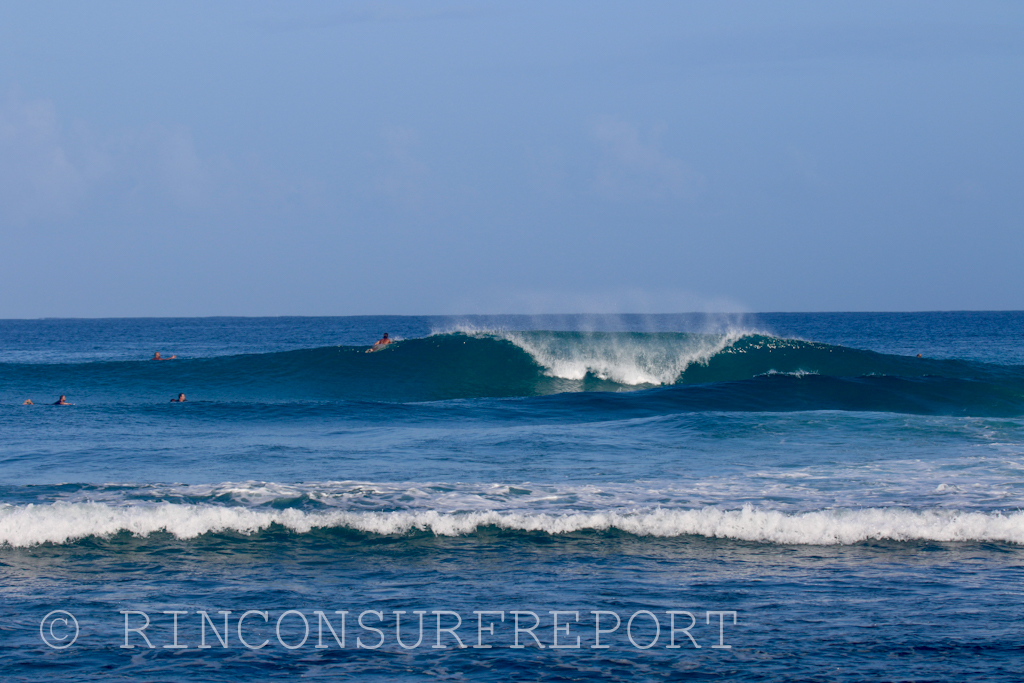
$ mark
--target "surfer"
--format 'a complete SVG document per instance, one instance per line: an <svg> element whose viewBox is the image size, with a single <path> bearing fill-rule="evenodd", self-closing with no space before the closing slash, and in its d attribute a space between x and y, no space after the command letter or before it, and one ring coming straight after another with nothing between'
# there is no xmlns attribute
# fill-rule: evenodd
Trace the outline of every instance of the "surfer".
<svg viewBox="0 0 1024 683"><path fill-rule="evenodd" d="M66 396L64 395L60 395L59 399L54 403L51 405L70 405L66 400Z"/></svg>
<svg viewBox="0 0 1024 683"><path fill-rule="evenodd" d="M34 405L33 401L30 399L26 399L23 403L23 405Z"/></svg>
<svg viewBox="0 0 1024 683"><path fill-rule="evenodd" d="M177 355L172 355L172 356L168 358L162 358L159 352L155 352L154 356L151 360L166 360L175 359Z"/></svg>
<svg viewBox="0 0 1024 683"><path fill-rule="evenodd" d="M367 353L379 350L394 342L389 338L389 334L385 331L382 338L373 344L371 348L367 350Z"/></svg>
<svg viewBox="0 0 1024 683"><path fill-rule="evenodd" d="M178 397L170 400L170 402L186 402L185 394L183 393L179 393Z"/></svg>

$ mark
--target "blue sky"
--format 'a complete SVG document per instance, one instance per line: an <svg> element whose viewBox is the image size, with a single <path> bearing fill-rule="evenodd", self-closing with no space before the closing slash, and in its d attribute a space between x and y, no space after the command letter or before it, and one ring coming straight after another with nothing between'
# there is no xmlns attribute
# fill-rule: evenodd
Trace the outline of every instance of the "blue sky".
<svg viewBox="0 0 1024 683"><path fill-rule="evenodd" d="M427 314L471 313L1024 309L1024 4L1017 2L438 2L0 3L0 317L85 316Z"/></svg>

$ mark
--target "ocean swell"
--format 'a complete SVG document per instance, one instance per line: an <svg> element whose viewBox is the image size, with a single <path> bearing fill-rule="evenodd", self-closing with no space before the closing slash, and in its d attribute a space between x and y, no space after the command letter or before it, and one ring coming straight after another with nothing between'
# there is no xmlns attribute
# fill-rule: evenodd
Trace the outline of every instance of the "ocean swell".
<svg viewBox="0 0 1024 683"><path fill-rule="evenodd" d="M813 342L746 333L718 334L476 331L448 333L400 341L377 353L366 353L367 347L340 346L272 353L176 360L170 362L128 361L63 364L0 364L0 402L18 406L28 397L40 404L64 393L76 404L154 404L184 391L191 400L249 405L343 401L401 403L480 398L535 397L564 394L623 392L633 394L622 407L675 403L685 410L871 410L945 414L1024 415L1024 368L964 361L911 358ZM650 395L657 389L671 388L675 393Z"/></svg>

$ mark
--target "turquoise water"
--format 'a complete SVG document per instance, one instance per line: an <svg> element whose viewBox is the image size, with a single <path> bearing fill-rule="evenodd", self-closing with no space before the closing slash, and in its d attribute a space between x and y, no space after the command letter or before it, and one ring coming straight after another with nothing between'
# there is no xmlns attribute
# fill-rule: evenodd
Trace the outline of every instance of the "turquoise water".
<svg viewBox="0 0 1024 683"><path fill-rule="evenodd" d="M1015 680L1019 677L1024 481L1024 314L1020 313L927 313L919 314L766 314L738 316L189 319L0 321L0 624L0 663L10 680L220 680L292 678L543 680ZM59 650L75 633L69 621L39 624L54 609L72 613L80 626L77 641ZM398 342L377 354L364 352L385 330ZM343 648L322 619L347 629ZM422 643L412 649L418 630L418 611L425 612ZM73 406L49 406L62 393ZM176 360L151 362L155 350Z"/></svg>

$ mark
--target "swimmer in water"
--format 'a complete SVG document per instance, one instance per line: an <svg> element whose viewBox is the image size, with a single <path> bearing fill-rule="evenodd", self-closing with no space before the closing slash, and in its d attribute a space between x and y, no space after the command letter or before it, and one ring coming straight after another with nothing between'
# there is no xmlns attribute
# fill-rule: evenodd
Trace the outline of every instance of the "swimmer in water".
<svg viewBox="0 0 1024 683"><path fill-rule="evenodd" d="M60 395L59 400L52 404L53 405L69 405L66 400L66 396L64 395Z"/></svg>
<svg viewBox="0 0 1024 683"><path fill-rule="evenodd" d="M171 357L167 358L165 358L161 357L160 353L156 352L151 360L166 360L175 359L177 355L172 355Z"/></svg>
<svg viewBox="0 0 1024 683"><path fill-rule="evenodd" d="M171 399L170 402L186 402L185 394L183 393L179 393L178 397L174 399Z"/></svg>

